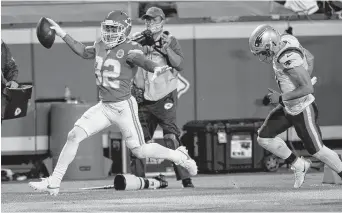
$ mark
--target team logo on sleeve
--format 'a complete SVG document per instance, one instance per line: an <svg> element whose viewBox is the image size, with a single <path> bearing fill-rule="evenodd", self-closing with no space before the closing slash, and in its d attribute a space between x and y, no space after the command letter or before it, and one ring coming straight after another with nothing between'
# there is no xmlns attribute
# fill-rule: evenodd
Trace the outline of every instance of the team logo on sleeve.
<svg viewBox="0 0 342 213"><path fill-rule="evenodd" d="M289 67L291 64L291 60L288 60L283 64L287 67Z"/></svg>
<svg viewBox="0 0 342 213"><path fill-rule="evenodd" d="M116 56L118 58L122 58L124 55L124 51L125 50L121 49L117 51Z"/></svg>

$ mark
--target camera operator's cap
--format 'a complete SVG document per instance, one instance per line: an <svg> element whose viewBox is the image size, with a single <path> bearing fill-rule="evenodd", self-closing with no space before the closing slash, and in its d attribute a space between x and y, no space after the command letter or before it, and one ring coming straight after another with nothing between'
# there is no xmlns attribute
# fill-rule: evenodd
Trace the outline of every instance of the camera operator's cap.
<svg viewBox="0 0 342 213"><path fill-rule="evenodd" d="M149 8L146 12L147 13L142 16L142 19L147 19L145 18L150 17L154 18L158 16L160 16L164 19L165 19L165 15L162 9L161 9L157 7L153 7Z"/></svg>

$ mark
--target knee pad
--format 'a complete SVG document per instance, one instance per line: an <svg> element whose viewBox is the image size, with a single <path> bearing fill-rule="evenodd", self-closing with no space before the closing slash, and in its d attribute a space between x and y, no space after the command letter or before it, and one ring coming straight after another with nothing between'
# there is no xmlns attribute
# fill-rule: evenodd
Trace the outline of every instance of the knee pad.
<svg viewBox="0 0 342 213"><path fill-rule="evenodd" d="M257 139L259 145L266 149L272 145L274 145L276 143L282 146L286 146L287 147L286 143L280 138L279 137L269 138L265 138L258 136Z"/></svg>
<svg viewBox="0 0 342 213"><path fill-rule="evenodd" d="M87 137L87 135L85 131L81 128L76 126L77 127L75 127L68 133L67 140L69 142L75 143L79 143Z"/></svg>
<svg viewBox="0 0 342 213"><path fill-rule="evenodd" d="M164 140L167 148L173 149L173 150L177 149L180 145L180 144L175 134L168 134L164 135Z"/></svg>
<svg viewBox="0 0 342 213"><path fill-rule="evenodd" d="M76 142L77 140L76 141L77 137L77 134L75 130L73 129L68 133L67 140L69 142Z"/></svg>
<svg viewBox="0 0 342 213"><path fill-rule="evenodd" d="M138 157L136 158L142 159L146 158L145 151L144 153L144 148L145 144L143 145L142 145L138 147L131 149L131 151L135 157Z"/></svg>
<svg viewBox="0 0 342 213"><path fill-rule="evenodd" d="M283 159L284 159L288 158L291 154L292 153L290 149L288 148L286 144L282 139L278 137L272 138L263 138L258 136L257 139L259 145L270 152Z"/></svg>

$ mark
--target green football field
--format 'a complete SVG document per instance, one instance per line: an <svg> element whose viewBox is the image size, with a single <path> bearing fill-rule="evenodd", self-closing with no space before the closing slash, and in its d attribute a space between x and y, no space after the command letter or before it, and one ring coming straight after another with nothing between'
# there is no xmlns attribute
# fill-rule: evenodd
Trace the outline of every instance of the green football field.
<svg viewBox="0 0 342 213"><path fill-rule="evenodd" d="M27 182L4 182L1 187L1 206L2 212L118 212L212 212L257 211L261 212L266 211L289 211L342 212L342 185L322 184L323 172L314 172L308 173L306 180L301 189L293 189L293 174L287 171L276 173L247 173L215 175L199 175L193 179L196 189L182 189L180 182L175 181L174 177L167 177L170 186L165 189L130 191L117 191L113 189L85 190L80 188L98 186L111 185L113 177L102 180L80 181L64 181L60 193L57 198L35 191L28 187Z"/></svg>

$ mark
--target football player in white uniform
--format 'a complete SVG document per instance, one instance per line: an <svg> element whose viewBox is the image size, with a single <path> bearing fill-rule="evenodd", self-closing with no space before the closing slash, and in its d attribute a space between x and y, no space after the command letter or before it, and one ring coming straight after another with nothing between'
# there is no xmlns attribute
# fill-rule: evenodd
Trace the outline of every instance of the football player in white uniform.
<svg viewBox="0 0 342 213"><path fill-rule="evenodd" d="M310 166L310 162L302 157L295 156L282 139L278 135L293 126L308 152L313 156L326 164L335 171L342 177L342 163L337 154L337 153L323 145L320 128L317 122L318 112L315 102L315 98L313 94L314 90L310 75L313 69L313 56L305 49L300 44L296 37L287 34L282 35L272 27L268 25L259 25L252 33L249 39L249 46L251 51L254 55L258 56L261 61L272 63L276 81L281 92L279 93L271 89L268 95L270 102L277 105L269 114L264 123L258 132L258 143L267 150L290 163L295 175L295 181L294 188L299 188L303 184L305 176Z"/></svg>

